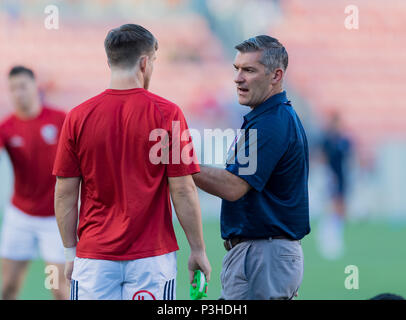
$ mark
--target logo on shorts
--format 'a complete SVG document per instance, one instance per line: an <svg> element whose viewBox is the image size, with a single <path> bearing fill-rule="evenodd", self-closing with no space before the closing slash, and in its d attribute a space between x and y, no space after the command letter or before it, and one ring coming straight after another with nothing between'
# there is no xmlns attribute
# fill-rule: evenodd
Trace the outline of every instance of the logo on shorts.
<svg viewBox="0 0 406 320"><path fill-rule="evenodd" d="M45 142L50 145L53 145L57 143L57 133L58 131L55 125L51 124L47 124L41 128L41 134Z"/></svg>
<svg viewBox="0 0 406 320"><path fill-rule="evenodd" d="M146 290L139 290L141 291L137 291L133 296L132 300L156 300L155 296L150 292Z"/></svg>

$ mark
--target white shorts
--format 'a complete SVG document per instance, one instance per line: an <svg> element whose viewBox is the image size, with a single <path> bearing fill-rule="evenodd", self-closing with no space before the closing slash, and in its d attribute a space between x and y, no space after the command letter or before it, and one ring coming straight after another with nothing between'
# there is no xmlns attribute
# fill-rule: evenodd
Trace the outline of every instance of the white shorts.
<svg viewBox="0 0 406 320"><path fill-rule="evenodd" d="M0 254L3 258L20 261L31 260L41 257L45 262L49 263L64 264L65 262L63 246L57 225L55 216L43 217L32 216L27 214L10 204L6 206L3 218L2 229L0 241Z"/></svg>
<svg viewBox="0 0 406 320"><path fill-rule="evenodd" d="M176 297L176 275L177 271L176 256L176 251L163 255L134 260L122 261L101 260L95 259L75 258L71 284L71 300L174 300Z"/></svg>

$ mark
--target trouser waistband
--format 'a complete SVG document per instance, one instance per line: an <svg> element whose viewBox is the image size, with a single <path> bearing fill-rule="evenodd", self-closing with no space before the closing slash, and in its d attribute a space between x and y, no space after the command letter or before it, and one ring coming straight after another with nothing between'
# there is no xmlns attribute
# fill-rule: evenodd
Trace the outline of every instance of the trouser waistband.
<svg viewBox="0 0 406 320"><path fill-rule="evenodd" d="M291 241L299 241L285 236L271 236L273 237L263 238L254 238L234 237L230 239L226 239L224 242L224 246L227 251L231 250L234 247L240 243L247 241L256 240L261 240L268 239L266 240L277 239L285 239Z"/></svg>

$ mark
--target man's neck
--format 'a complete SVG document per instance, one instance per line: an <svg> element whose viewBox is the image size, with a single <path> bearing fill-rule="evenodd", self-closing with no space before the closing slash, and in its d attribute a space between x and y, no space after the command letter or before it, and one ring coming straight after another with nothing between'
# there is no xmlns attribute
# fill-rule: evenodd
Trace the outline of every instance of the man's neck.
<svg viewBox="0 0 406 320"><path fill-rule="evenodd" d="M136 78L132 72L131 72L120 70L116 70L111 72L110 84L109 87L110 89L123 90L138 88L142 88L144 87L144 83L142 77L138 76Z"/></svg>
<svg viewBox="0 0 406 320"><path fill-rule="evenodd" d="M28 120L36 118L41 112L43 110L39 101L32 104L29 108L25 109L18 109L18 107L15 111L16 116L20 119L23 120Z"/></svg>

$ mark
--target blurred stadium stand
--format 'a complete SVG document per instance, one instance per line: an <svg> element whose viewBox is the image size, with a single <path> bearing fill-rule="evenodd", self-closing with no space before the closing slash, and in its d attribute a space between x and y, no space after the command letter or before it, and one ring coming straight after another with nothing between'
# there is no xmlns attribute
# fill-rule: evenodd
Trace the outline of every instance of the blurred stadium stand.
<svg viewBox="0 0 406 320"><path fill-rule="evenodd" d="M333 110L339 110L347 125L362 147L373 149L388 138L399 137L406 137L406 109L404 100L405 94L403 87L406 77L406 55L404 54L406 21L404 17L406 13L406 1L390 1L391 5L383 6L380 0L369 0L357 1L360 14L360 30L347 30L344 26L344 8L348 5L348 1L337 0L333 1L311 0L305 1L287 0L281 2L283 14L280 24L269 31L275 33L285 42L290 53L290 66L288 80L304 97L312 102L312 105L322 116Z"/></svg>

